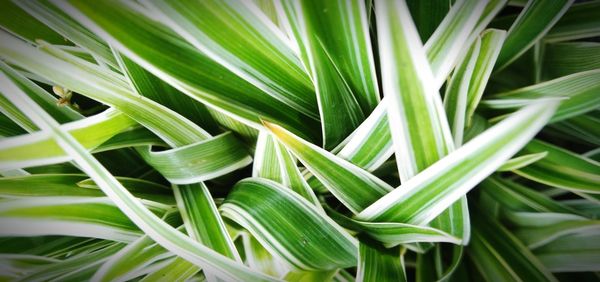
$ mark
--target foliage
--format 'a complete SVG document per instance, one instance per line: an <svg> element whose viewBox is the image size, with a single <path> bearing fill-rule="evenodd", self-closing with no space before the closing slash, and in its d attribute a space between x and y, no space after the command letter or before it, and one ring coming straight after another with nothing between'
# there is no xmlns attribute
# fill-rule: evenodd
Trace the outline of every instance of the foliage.
<svg viewBox="0 0 600 282"><path fill-rule="evenodd" d="M182 281L186 280L231 281L515 281L600 280L600 220L600 43L596 42L600 32L600 0L576 3L572 0L484 1L349 0L345 1L290 0L162 1L1 0L0 9L0 281L56 281Z"/></svg>

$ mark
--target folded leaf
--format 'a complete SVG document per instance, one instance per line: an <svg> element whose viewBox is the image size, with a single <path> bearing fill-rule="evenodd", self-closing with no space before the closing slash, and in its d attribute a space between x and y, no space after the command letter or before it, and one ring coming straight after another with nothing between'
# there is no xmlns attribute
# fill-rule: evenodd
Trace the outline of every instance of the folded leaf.
<svg viewBox="0 0 600 282"><path fill-rule="evenodd" d="M307 270L324 270L354 266L357 261L357 242L332 221L312 206L312 204L303 198L274 182L266 179L254 178L239 181L220 208L224 216L229 218L249 230L256 239L272 253L276 254L295 267Z"/></svg>
<svg viewBox="0 0 600 282"><path fill-rule="evenodd" d="M252 161L244 146L232 133L228 132L206 140L164 151L153 151L148 147L142 147L137 150L144 160L158 171L173 184L189 184L212 179L248 165Z"/></svg>

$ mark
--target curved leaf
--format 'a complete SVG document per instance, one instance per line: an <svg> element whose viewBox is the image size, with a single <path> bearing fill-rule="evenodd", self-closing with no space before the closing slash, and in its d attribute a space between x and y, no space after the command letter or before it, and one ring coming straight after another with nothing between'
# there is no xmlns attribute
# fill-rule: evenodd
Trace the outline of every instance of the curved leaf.
<svg viewBox="0 0 600 282"><path fill-rule="evenodd" d="M220 208L224 216L231 219L250 231L267 249L283 258L289 263L297 268L312 270L325 270L356 265L357 257L357 242L333 222L313 207L311 203L273 181L256 178L241 180L229 194L224 203Z"/></svg>

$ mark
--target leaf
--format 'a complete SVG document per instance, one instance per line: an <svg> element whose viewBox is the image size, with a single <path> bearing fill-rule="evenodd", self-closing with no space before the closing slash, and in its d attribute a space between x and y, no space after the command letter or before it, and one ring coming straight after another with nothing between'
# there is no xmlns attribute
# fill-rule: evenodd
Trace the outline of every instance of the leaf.
<svg viewBox="0 0 600 282"><path fill-rule="evenodd" d="M180 92L165 82L156 77L128 58L121 55L118 52L114 51L117 60L123 72L130 81L137 94L147 97L175 111L196 124L200 125L204 129L212 133L219 133L218 126L210 114L206 106Z"/></svg>
<svg viewBox="0 0 600 282"><path fill-rule="evenodd" d="M45 110L60 122L63 123L78 120L82 118L82 115L78 113L69 107L57 107L57 99L37 85L25 77L9 66L2 62L0 62L0 67L16 84ZM27 120L20 120L20 124L23 128L23 122L31 122ZM2 106L2 112L6 112L8 109ZM33 131L30 124L29 127L29 131ZM12 113L17 114L17 111L13 110ZM12 117L10 118L14 121L17 121Z"/></svg>
<svg viewBox="0 0 600 282"><path fill-rule="evenodd" d="M342 267L356 266L357 242L333 222L312 206L310 202L278 184L269 180L256 178L239 181L220 208L222 214L249 230L256 239L271 252L280 256L296 268L308 270L327 270Z"/></svg>
<svg viewBox="0 0 600 282"><path fill-rule="evenodd" d="M331 1L313 1L305 0L300 2L284 1L283 4L288 11L292 10L296 13L287 15L297 19L289 23L297 25L291 28L297 31L295 40L303 47L306 57L305 63L314 82L320 111L324 143L324 148L332 149L337 145L358 126L373 109L379 101L379 95L367 20L367 12L364 2L356 0L339 2Z"/></svg>
<svg viewBox="0 0 600 282"><path fill-rule="evenodd" d="M558 281L552 275L518 239L492 218L473 217L473 236L470 245L468 249L468 253L475 265L486 280L491 281L505 281L509 280L524 281Z"/></svg>
<svg viewBox="0 0 600 282"><path fill-rule="evenodd" d="M61 2L60 6L89 29L100 35L120 52L175 88L193 98L254 128L261 128L259 118L268 119L279 122L298 133L302 132L311 138L316 137L317 120L316 111L311 117L303 114L290 105L268 95L203 54L154 20L145 16L139 10L145 10L137 4L129 5L124 2L106 3L88 3L77 1L67 3ZM147 41L153 42L153 46L148 46Z"/></svg>
<svg viewBox="0 0 600 282"><path fill-rule="evenodd" d="M550 102L544 104L532 105L521 110L487 130L447 156L426 169L370 206L358 215L358 219L373 221L394 221L412 224L424 224L430 221L495 170L527 143L548 120L554 111L557 104Z"/></svg>
<svg viewBox="0 0 600 282"><path fill-rule="evenodd" d="M564 189L597 194L600 193L600 164L597 162L550 144L538 140L534 140L525 147L524 152L529 153L548 152L547 156L541 160L530 165L516 170L515 173L532 180L545 184Z"/></svg>
<svg viewBox="0 0 600 282"><path fill-rule="evenodd" d="M166 250L146 236L142 236L126 246L113 255L97 270L92 278L95 281L104 281L127 280L136 277L131 277L131 274L141 269L158 260L171 256Z"/></svg>
<svg viewBox="0 0 600 282"><path fill-rule="evenodd" d="M513 158L504 163L502 166L497 169L497 171L511 171L519 169L527 166L539 160L544 158L547 154L547 152L541 152L539 153L527 154Z"/></svg>
<svg viewBox="0 0 600 282"><path fill-rule="evenodd" d="M173 185L174 193L178 203L178 207L180 212L187 232L190 237L200 242L214 250L234 260L242 262L236 250L233 241L225 229L225 225L219 214L216 206L206 185L202 183L182 185Z"/></svg>
<svg viewBox="0 0 600 282"><path fill-rule="evenodd" d="M490 29L483 32L481 36L481 46L477 61L473 71L473 74L469 83L469 89L467 97L466 126L472 126L472 119L491 75L495 64L505 40L506 36L505 31Z"/></svg>
<svg viewBox="0 0 600 282"><path fill-rule="evenodd" d="M597 254L600 247L597 240L598 232L583 232L562 237L540 248L534 250L534 253L546 268L553 272L571 272L598 271L600 258Z"/></svg>
<svg viewBox="0 0 600 282"><path fill-rule="evenodd" d="M176 257L160 268L156 271L147 275L142 279L140 281L148 282L153 281L163 281L164 277L168 277L174 281L186 281L196 274L200 269L198 267L179 257Z"/></svg>
<svg viewBox="0 0 600 282"><path fill-rule="evenodd" d="M592 144L596 145L600 145L600 119L590 114L586 114L584 115L579 115L563 121L559 123L556 123L551 126L552 129L557 130L561 134L565 136L574 137L582 141Z"/></svg>
<svg viewBox="0 0 600 282"><path fill-rule="evenodd" d="M475 27L483 13L488 1L470 0L456 1L449 10L447 15L427 41L425 48L427 51L427 56L437 85L441 85L451 71L463 51L461 47L470 45L472 41L467 39Z"/></svg>
<svg viewBox="0 0 600 282"><path fill-rule="evenodd" d="M22 135L4 139L0 141L0 166L3 170L29 167L64 162L70 160L69 156L64 152L56 141L52 139L49 135L42 132L37 132L26 135ZM100 146L103 142L124 131L137 124L125 115L117 111L111 109L100 114L77 121L63 125L62 127L76 138L88 149L92 150Z"/></svg>
<svg viewBox="0 0 600 282"><path fill-rule="evenodd" d="M445 116L439 94L433 86L434 78L419 40L418 35L404 2L377 2L377 9L384 12L378 15L377 22L384 94L388 99L388 117L401 181L406 181L423 169L433 163L453 149L449 128ZM399 17L394 13L400 13Z"/></svg>
<svg viewBox="0 0 600 282"><path fill-rule="evenodd" d="M380 103L364 122L342 144L346 143L339 153L339 156L371 172L388 159L393 153L391 136L390 135L386 110L389 99L384 97ZM434 42L428 42L424 47L428 48L425 52L431 52L430 50L438 50L438 56L452 54L457 57L451 61L457 60L460 53L454 50L464 48L456 42L473 41L470 39L466 39L464 30L471 30L467 22L458 20L460 24L446 24L438 27L443 30L437 33L450 33L457 34L457 36L445 37L438 37L439 39ZM499 10L505 2L498 0L493 0L488 3L484 10L482 17L470 36L474 34L478 35L481 31ZM438 89L444 81L436 81ZM450 18L460 16L460 14L452 14ZM458 21L455 19L448 19L448 21ZM439 76L444 77L449 74Z"/></svg>
<svg viewBox="0 0 600 282"><path fill-rule="evenodd" d="M371 222L352 219L330 209L328 209L328 215L342 226L349 229L365 233L380 242L386 247L393 247L402 244L429 242L446 242L456 244L462 243L461 239L456 237L441 230L432 227L393 222Z"/></svg>
<svg viewBox="0 0 600 282"><path fill-rule="evenodd" d="M437 53L451 57L458 56L459 39L466 39L471 30L470 21L475 24L475 18L466 22L454 22L452 15L442 22L442 28L447 28L446 33L459 32L453 36L444 39L435 31L428 43L434 40L431 46L443 46L444 48L425 47L431 61L434 67L430 70L426 55L421 45L413 23L404 2L400 1L393 5L389 2L381 2L379 9L385 12L377 18L378 33L384 95L389 98L387 111L392 139L401 182L405 182L418 173L440 159L454 149L451 133L436 85L441 85L437 71L444 72L443 67L431 59ZM464 226L467 205L464 198L458 203L435 220L433 224L442 228L449 228L450 233L468 237L469 229L468 224ZM482 11L484 5L480 3L475 14ZM434 43L438 40L443 41L447 40L451 43ZM394 16L393 11L401 12L399 17ZM450 50L446 54L440 50ZM456 12L462 14L464 10ZM476 4L474 1L467 4Z"/></svg>
<svg viewBox="0 0 600 282"><path fill-rule="evenodd" d="M74 236L105 239L123 242L133 241L141 234L138 228L117 208L105 197L84 198L76 197L40 197L33 199L20 199L2 203L0 223L3 226L11 226L10 229L4 228L0 231L3 237L12 236L38 236L51 235Z"/></svg>
<svg viewBox="0 0 600 282"><path fill-rule="evenodd" d="M314 192L304 178L297 166L297 161L287 149L281 144L277 142L276 147L278 155L282 173L283 180L282 184L289 187L294 191L310 202L312 202L318 209L322 209L321 205Z"/></svg>
<svg viewBox="0 0 600 282"><path fill-rule="evenodd" d="M499 55L496 70L502 69L511 63L531 47L537 41L545 35L556 23L572 4L574 0L562 0L558 1L546 0L529 1L510 28L504 45Z"/></svg>
<svg viewBox="0 0 600 282"><path fill-rule="evenodd" d="M266 128L282 143L298 157L298 158L325 186L334 195L347 207L354 212L357 213L393 189L392 187L363 169L320 148L294 135L290 132L277 125L266 122L264 122Z"/></svg>
<svg viewBox="0 0 600 282"><path fill-rule="evenodd" d="M54 30L65 38L90 52L95 60L102 64L107 64L113 67L117 66L116 62L108 45L92 32L81 25L77 22L67 13L55 5L51 3L51 0L35 0L31 1L20 1L14 3L32 16Z"/></svg>
<svg viewBox="0 0 600 282"><path fill-rule="evenodd" d="M266 132L260 132L258 138L254 154L252 177L258 177L268 179L282 184L282 174L281 167L279 164L278 155L276 149L276 140Z"/></svg>
<svg viewBox="0 0 600 282"><path fill-rule="evenodd" d="M592 38L598 36L600 33L597 14L600 9L600 0L577 3L571 6L564 15L548 33L545 37L544 40L551 42L576 40L586 38Z"/></svg>
<svg viewBox="0 0 600 282"><path fill-rule="evenodd" d="M148 99L141 99L130 90L125 79L111 71L105 70L95 65L46 45L53 54L61 57L57 58L32 47L4 33L0 33L0 51L4 59L8 61L46 77L57 84L96 100L113 106L148 128L160 137L171 141L177 139L186 140L185 144L197 141L197 138L201 138L203 130L180 115L165 107Z"/></svg>
<svg viewBox="0 0 600 282"><path fill-rule="evenodd" d="M419 33L422 41L427 41L442 21L450 9L452 3L444 1L422 1L408 0L406 2Z"/></svg>
<svg viewBox="0 0 600 282"><path fill-rule="evenodd" d="M458 66L448 84L446 92L443 101L449 124L453 137L454 144L460 146L462 143L464 129L466 124L465 117L467 109L467 102L469 86L478 55L481 44L481 40L478 38L469 50L462 63Z"/></svg>
<svg viewBox="0 0 600 282"><path fill-rule="evenodd" d="M169 250L201 266L207 271L217 273L222 277L234 278L238 277L250 277L260 280L273 280L268 277L251 271L243 266L232 261L209 248L202 245L179 232L152 213L136 199L80 144L69 134L60 128L59 124L50 117L3 75L0 75L0 80L4 90L8 90L17 94L13 97L8 98L15 104L23 109L37 126L53 135L61 146L92 179L123 213L146 234Z"/></svg>
<svg viewBox="0 0 600 282"><path fill-rule="evenodd" d="M290 270L288 265L281 259L271 253L254 237L250 233L244 232L241 236L245 258L245 263L249 265L251 268L267 274L279 277L285 274L286 279L292 279L296 276L301 276L301 273L311 273L314 271ZM290 272L297 272L294 274L290 274Z"/></svg>
<svg viewBox="0 0 600 282"><path fill-rule="evenodd" d="M146 16L154 16L158 13L157 19L161 21L172 29L192 45L212 59L274 98L281 101L299 111L310 116L316 112L316 101L309 78L301 67L300 61L294 55L285 39L257 8L252 2L224 3L206 1L192 4L183 2L155 1L147 1L143 2L153 10Z"/></svg>
<svg viewBox="0 0 600 282"><path fill-rule="evenodd" d="M306 199L314 204L317 208L322 209L319 201L309 185L304 178L296 164L297 162L284 146L279 143L274 137L266 131L262 131L259 135L255 152L253 171L252 177L259 177L272 180L288 187Z"/></svg>
<svg viewBox="0 0 600 282"><path fill-rule="evenodd" d="M54 44L63 44L67 42L61 35L57 33L37 19L28 14L15 3L9 0L2 0L2 6L3 8L0 12L0 25L6 30L14 34L20 38L28 41L32 43L39 39L41 39Z"/></svg>
<svg viewBox="0 0 600 282"><path fill-rule="evenodd" d="M406 281L406 275L404 269L404 262L403 255L399 247L387 249L373 247L361 242L359 248L359 263L357 269L356 281Z"/></svg>
<svg viewBox="0 0 600 282"><path fill-rule="evenodd" d="M554 99L569 98L562 101L558 109L552 119L552 122L564 120L596 109L600 98L596 94L600 86L598 78L600 77L600 70L593 70L574 74L522 88L493 95L481 103L487 107L497 109L503 109L516 108L536 102L538 102L542 99Z"/></svg>
<svg viewBox="0 0 600 282"><path fill-rule="evenodd" d="M543 67L543 78L551 79L572 74L579 72L592 70L600 68L600 43L592 42L566 42L562 43L558 43L546 44L544 48Z"/></svg>
<svg viewBox="0 0 600 282"><path fill-rule="evenodd" d="M530 249L535 249L545 245L563 236L577 233L588 232L594 234L600 234L600 221L594 220L587 220L584 218L575 218L573 219L564 219L545 226L536 226L532 228L524 227L525 228L520 228L515 231L515 235L521 239ZM529 218L532 220L544 220L543 217L548 216L550 219L561 214L551 214L537 213Z"/></svg>
<svg viewBox="0 0 600 282"><path fill-rule="evenodd" d="M63 275L75 272L84 272L85 268L96 266L100 264L122 248L123 248L124 244L113 244L113 245L94 251L90 253L72 257L64 260L58 263L39 268L35 272L19 278L22 281L48 281L54 279L61 281L67 278Z"/></svg>
<svg viewBox="0 0 600 282"><path fill-rule="evenodd" d="M80 174L38 174L36 175L26 175L6 177L0 178L0 195L4 198L10 199L15 198L26 199L36 197L101 197L105 195L98 190L96 185L84 175ZM137 179L118 177L119 182L123 184L129 191L133 193L136 197L168 205L174 205L174 199L172 198L171 191L158 184L149 181Z"/></svg>
<svg viewBox="0 0 600 282"><path fill-rule="evenodd" d="M173 184L190 184L215 178L246 166L251 163L251 159L242 143L230 132L206 140L164 151L152 151L150 147L140 147L138 151L144 160L158 171Z"/></svg>
<svg viewBox="0 0 600 282"><path fill-rule="evenodd" d="M501 204L504 208L515 211L534 212L547 212L571 214L578 214L577 211L552 199L545 195L538 192L533 189L511 181L497 177L491 177L480 183L483 193L488 194Z"/></svg>
<svg viewBox="0 0 600 282"><path fill-rule="evenodd" d="M349 136L347 141L337 155L342 158L368 171L373 171L382 165L385 161L391 157L393 153L392 142L388 122L386 102L382 101L360 126Z"/></svg>

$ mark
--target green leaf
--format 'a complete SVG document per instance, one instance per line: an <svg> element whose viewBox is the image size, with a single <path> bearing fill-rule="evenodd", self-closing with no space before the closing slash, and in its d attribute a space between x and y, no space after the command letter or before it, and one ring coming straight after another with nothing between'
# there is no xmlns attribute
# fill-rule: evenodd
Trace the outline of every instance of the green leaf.
<svg viewBox="0 0 600 282"><path fill-rule="evenodd" d="M553 272L575 272L592 271L597 272L599 268L600 258L598 251L600 247L597 240L598 232L583 232L562 237L538 249L534 250L534 253L546 268Z"/></svg>
<svg viewBox="0 0 600 282"><path fill-rule="evenodd" d="M283 3L289 10L293 10L297 13L287 17L297 17L297 21L290 22L300 26L293 27L298 31L296 40L304 47L307 61L305 63L314 82L319 103L325 149L332 149L346 138L365 118L373 109L379 101L379 95L367 20L367 12L364 2L358 0L335 2L337 1L313 1L305 0L299 2L287 1Z"/></svg>
<svg viewBox="0 0 600 282"><path fill-rule="evenodd" d="M422 41L427 41L430 36L431 36L447 14L451 7L451 1L429 1L407 0L406 3L410 10L411 16L419 32Z"/></svg>
<svg viewBox="0 0 600 282"><path fill-rule="evenodd" d="M468 253L475 265L483 276L487 281L558 281L552 275L519 240L495 220L480 214L480 217L473 217L473 236L468 249Z"/></svg>
<svg viewBox="0 0 600 282"><path fill-rule="evenodd" d="M600 68L600 43L592 42L566 42L562 43L558 43L546 44L544 48L543 67L543 77L547 79L551 79L572 74L579 72L592 70Z"/></svg>
<svg viewBox="0 0 600 282"><path fill-rule="evenodd" d="M252 178L238 182L221 207L222 214L249 230L257 240L271 252L280 256L297 268L308 270L327 270L342 267L348 267L356 265L357 257L357 242L332 221L319 211L308 201L273 181L257 178Z"/></svg>
<svg viewBox="0 0 600 282"><path fill-rule="evenodd" d="M461 239L456 237L441 230L432 227L393 222L371 222L352 219L330 209L328 209L328 215L334 220L344 227L353 230L363 232L380 242L386 247L393 247L402 244L429 242L446 242L456 244L462 243Z"/></svg>
<svg viewBox="0 0 600 282"><path fill-rule="evenodd" d="M162 138L170 143L174 140L186 140L182 145L194 142L203 136L203 130L199 127L175 112L149 99L142 99L131 91L125 79L114 72L106 70L50 46L44 47L55 56L50 55L28 45L5 33L0 33L0 51L4 59L47 78L57 84L96 100L113 106L148 128Z"/></svg>
<svg viewBox="0 0 600 282"><path fill-rule="evenodd" d="M3 170L29 167L64 162L71 159L51 136L42 132L38 132L27 135L22 135L4 139L0 141L0 166ZM111 109L97 115L62 125L61 127L68 132L90 151L100 146L105 141L137 124L134 121L118 111Z"/></svg>
<svg viewBox="0 0 600 282"><path fill-rule="evenodd" d="M25 175L0 178L0 195L4 198L20 198L25 199L35 197L101 197L105 195L98 190L96 184L84 175L80 174L38 174L36 175ZM138 198L145 199L169 205L174 205L174 201L170 189L168 190L163 186L149 181L130 178L118 177L117 179L131 192Z"/></svg>
<svg viewBox="0 0 600 282"><path fill-rule="evenodd" d="M404 269L404 258L399 247L388 249L374 247L361 242L359 248L359 262L357 268L357 281L407 281L406 275Z"/></svg>
<svg viewBox="0 0 600 282"><path fill-rule="evenodd" d="M490 29L483 32L481 36L481 45L479 54L469 84L469 90L467 96L466 126L472 126L472 119L488 82L497 59L504 42L506 35L505 31Z"/></svg>
<svg viewBox="0 0 600 282"><path fill-rule="evenodd" d="M282 175L281 166L279 165L279 161L274 137L264 131L258 136L253 163L252 177L258 177L276 181L274 182L282 183Z"/></svg>
<svg viewBox="0 0 600 282"><path fill-rule="evenodd" d="M396 2L377 2L377 9L383 12L377 16L378 33L384 95L388 97L388 116L401 180L406 181L448 153L453 147L450 132L439 94L434 86L434 79L415 27L404 1Z"/></svg>
<svg viewBox="0 0 600 282"><path fill-rule="evenodd" d="M216 62L155 21L141 13L147 10L137 4L121 2L109 3L102 2L92 3L74 1L67 3L61 3L61 7L83 24L100 35L120 52L175 88L189 96L254 128L261 128L259 118L276 121L299 133L314 138L318 135L317 112L309 116L300 112L291 105L269 95ZM148 45L149 41L153 42L152 46Z"/></svg>
<svg viewBox="0 0 600 282"><path fill-rule="evenodd" d="M600 118L596 117L591 114L584 114L586 115L581 115L562 121L562 122L551 125L551 129L556 130L562 135L572 137L581 141L589 143L595 145L600 145Z"/></svg>
<svg viewBox="0 0 600 282"><path fill-rule="evenodd" d="M515 235L521 239L530 249L535 249L545 245L563 236L583 232L589 232L595 234L600 234L600 221L594 220L587 220L584 218L572 218L558 220L554 220L554 217L559 217L563 214L555 214L535 213L528 219L541 221L547 220L542 217L547 217L554 222L544 226L540 226L519 228L515 231ZM571 215L563 215L566 217Z"/></svg>
<svg viewBox="0 0 600 282"><path fill-rule="evenodd" d="M386 110L389 99L384 98L369 116L348 138L344 146L339 153L339 156L369 171L376 169L392 155L393 151ZM467 22L452 18L462 15L453 13L447 21L452 22L458 21L461 24L446 24L439 27L442 30L437 33L451 33L458 36L440 37L434 42L427 42L425 46L427 48L426 52L431 52L431 50L438 50L437 56L449 56L450 53L457 57L450 61L456 61L461 52L455 51L463 47L456 42L472 41L471 39L467 39L464 30L471 30ZM505 1L497 0L493 0L488 3L477 25L469 36L475 38L473 34L478 35L504 4ZM436 81L438 89L444 81ZM448 75L447 73L439 76L444 77ZM431 57L435 59L436 55Z"/></svg>
<svg viewBox="0 0 600 282"><path fill-rule="evenodd" d="M293 52L284 36L257 8L252 2L236 1L222 3L217 1L204 1L190 6L191 2L149 1L143 2L152 9L146 16L155 17L178 34L188 42L210 58L274 98L281 101L306 115L316 117L316 101L310 79L302 67L300 62Z"/></svg>
<svg viewBox="0 0 600 282"><path fill-rule="evenodd" d="M189 281L200 269L198 267L179 257L176 257L160 268L156 271L147 275L142 279L140 281L148 282L153 281L151 282L157 281L155 282L164 281L164 277L169 277L170 281Z"/></svg>
<svg viewBox="0 0 600 282"><path fill-rule="evenodd" d="M415 224L424 224L430 221L499 167L526 144L546 123L555 110L556 103L548 103L528 106L487 130L447 156L414 177L370 206L358 215L359 219L371 221L394 221Z"/></svg>
<svg viewBox="0 0 600 282"><path fill-rule="evenodd" d="M91 267L98 266L109 258L109 257L117 252L125 246L122 244L113 244L113 245L93 251L87 254L83 254L66 259L58 263L53 264L38 268L36 272L20 277L20 281L49 281L53 279L60 281L65 281L68 274L75 272L85 272L85 269Z"/></svg>
<svg viewBox="0 0 600 282"><path fill-rule="evenodd" d="M541 152L539 153L527 154L516 157L511 159L506 162L500 167L496 170L499 171L511 171L519 169L529 165L542 159L547 155L547 152Z"/></svg>
<svg viewBox="0 0 600 282"><path fill-rule="evenodd" d="M461 47L470 45L472 40L468 39L483 13L488 1L474 0L460 0L453 4L446 16L439 26L427 41L425 47L430 64L436 83L441 85L451 71L463 51Z"/></svg>
<svg viewBox="0 0 600 282"><path fill-rule="evenodd" d="M592 38L600 35L599 20L597 15L600 10L600 0L577 3L571 6L564 15L548 33L545 37L544 40L552 42L576 40L586 38Z"/></svg>
<svg viewBox="0 0 600 282"><path fill-rule="evenodd" d="M501 204L504 208L515 211L536 212L549 212L570 214L578 214L577 211L552 199L545 195L538 192L531 188L518 184L518 183L497 177L488 178L480 184L483 192L489 195Z"/></svg>
<svg viewBox="0 0 600 282"><path fill-rule="evenodd" d="M187 232L190 237L200 242L218 252L234 260L241 261L241 260L233 244L233 241L225 229L225 225L217 210L217 208L206 185L201 182L196 184L182 185L174 185L173 188L180 212Z"/></svg>
<svg viewBox="0 0 600 282"><path fill-rule="evenodd" d="M524 152L531 153L548 152L547 156L539 161L515 171L515 173L532 180L545 184L564 189L598 194L600 191L600 164L597 162L553 145L538 140L534 140L525 147Z"/></svg>
<svg viewBox="0 0 600 282"><path fill-rule="evenodd" d="M502 69L511 63L531 47L550 30L567 10L574 1L572 0L541 0L537 1L529 1L510 28L504 45L498 57L498 65L496 70Z"/></svg>
<svg viewBox="0 0 600 282"><path fill-rule="evenodd" d="M255 153L253 171L252 176L264 178L272 180L290 188L303 197L314 204L317 208L321 208L320 204L316 196L296 165L297 161L284 146L279 143L272 135L265 131L259 134Z"/></svg>
<svg viewBox="0 0 600 282"><path fill-rule="evenodd" d="M146 267L156 261L172 255L165 251L166 250L146 236L142 236L135 240L110 257L95 273L92 279L96 281L105 281L126 280L134 278L130 276L135 273Z"/></svg>
<svg viewBox="0 0 600 282"><path fill-rule="evenodd" d="M69 107L65 107L57 106L58 100L50 94L34 83L20 74L12 68L4 63L0 61L0 67L16 84L45 110L61 123L63 123L78 120L82 118L82 116ZM29 131L33 131L31 125L26 127L22 124L31 122L27 119L21 119L17 120L10 115L7 111L8 110L3 104L1 107L2 112L8 115L13 121L18 122L21 126ZM11 109L11 113L17 114L18 110Z"/></svg>
<svg viewBox="0 0 600 282"><path fill-rule="evenodd" d="M242 143L231 132L227 132L218 136L202 141L164 151L152 151L150 147L142 147L137 150L144 160L158 171L173 184L190 184L218 177L240 168L244 167L251 163L251 159Z"/></svg>
<svg viewBox="0 0 600 282"><path fill-rule="evenodd" d="M47 41L54 44L63 44L67 43L63 36L57 33L37 19L28 14L18 6L19 4L9 0L2 0L0 5L4 8L0 12L0 25L4 29L31 43L32 43L39 39Z"/></svg>
<svg viewBox="0 0 600 282"><path fill-rule="evenodd" d="M347 161L294 135L290 132L277 125L265 122L265 127L282 143L298 157L298 158L325 186L334 195L347 207L356 214L388 192L392 190L390 186L370 173Z"/></svg>
<svg viewBox="0 0 600 282"><path fill-rule="evenodd" d="M3 202L0 211L0 225L5 226L11 226L11 228L3 228L1 232L2 236L37 236L52 235L75 236L104 239L125 242L133 241L141 234L138 228L116 207L105 197L84 198L78 197L37 197L29 199L19 199Z"/></svg>
<svg viewBox="0 0 600 282"><path fill-rule="evenodd" d="M149 98L169 108L182 115L191 121L199 125L204 129L212 133L219 133L218 126L211 116L206 106L182 93L144 69L128 58L121 55L115 52L115 56L121 67L124 73L130 81L133 87L138 94Z"/></svg>
<svg viewBox="0 0 600 282"><path fill-rule="evenodd" d="M598 82L600 77L600 70L591 70L570 75L522 88L494 95L481 103L487 107L497 109L504 109L517 108L545 99L552 99L569 98L564 99L552 119L553 122L562 120L589 112L597 108L600 101L600 97L597 93L600 86Z"/></svg>
<svg viewBox="0 0 600 282"><path fill-rule="evenodd" d="M65 38L92 53L90 53L98 63L104 63L113 67L117 66L115 58L113 56L109 46L95 34L81 25L68 14L57 6L51 3L51 0L35 0L31 1L19 1L13 2L32 16L54 30Z"/></svg>
<svg viewBox="0 0 600 282"><path fill-rule="evenodd" d="M257 239L245 231L241 236L245 258L245 263L249 265L251 268L276 277L280 277L284 274L286 274L286 278L293 279L296 275L301 276L301 273L313 272L314 271L289 270L289 266L281 259L269 252ZM297 272L294 274L290 274L290 272Z"/></svg>
<svg viewBox="0 0 600 282"><path fill-rule="evenodd" d="M458 146L462 145L463 134L466 123L467 100L468 98L470 83L480 50L481 43L481 39L478 38L469 50L463 61L454 72L447 87L443 102L453 137L454 144Z"/></svg>
<svg viewBox="0 0 600 282"><path fill-rule="evenodd" d="M146 234L169 250L202 267L207 271L213 272L221 276L230 278L251 277L258 280L273 280L267 276L254 272L222 255L182 234L153 214L128 192L93 156L55 121L36 104L31 100L3 75L0 75L0 79L3 89L17 94L14 96L6 97L24 110L36 125L56 138L57 142L94 181L125 215Z"/></svg>

